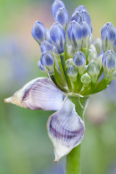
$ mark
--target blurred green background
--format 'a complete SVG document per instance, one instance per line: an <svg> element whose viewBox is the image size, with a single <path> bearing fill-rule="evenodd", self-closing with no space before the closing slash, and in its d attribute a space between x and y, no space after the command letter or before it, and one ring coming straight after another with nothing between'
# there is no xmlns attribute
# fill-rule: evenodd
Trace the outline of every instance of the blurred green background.
<svg viewBox="0 0 116 174"><path fill-rule="evenodd" d="M65 157L57 164L53 163L54 157L53 148L52 144L47 135L46 127L47 119L53 112L37 111L32 111L27 109L23 109L13 105L8 104L4 104L3 100L11 95L29 81L39 76L45 76L38 70L37 65L40 55L40 50L37 43L34 40L31 35L31 29L35 21L38 20L42 21L49 29L54 21L51 11L51 6L54 0L0 0L0 75L0 174L64 174L65 162ZM85 117L86 128L84 140L82 143L82 174L116 174L116 81L113 81L109 88L103 92L95 95L90 98L90 102ZM116 28L116 9L115 11L116 4L116 0L107 0L103 1L99 0L64 0L65 4L70 15L78 5L85 5L90 13L93 26L93 31L94 39L100 36L102 26L107 22L112 22Z"/></svg>

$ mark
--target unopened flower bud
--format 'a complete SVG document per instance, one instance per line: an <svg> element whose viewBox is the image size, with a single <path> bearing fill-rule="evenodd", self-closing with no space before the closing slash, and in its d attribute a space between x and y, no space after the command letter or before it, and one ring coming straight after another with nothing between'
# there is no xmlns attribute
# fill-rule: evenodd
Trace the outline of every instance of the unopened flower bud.
<svg viewBox="0 0 116 174"><path fill-rule="evenodd" d="M84 10L88 12L88 11L84 5L79 5L75 10L74 12L79 11L79 12L83 10Z"/></svg>
<svg viewBox="0 0 116 174"><path fill-rule="evenodd" d="M102 54L96 58L98 59L96 60L100 67L101 69L102 67L102 60L103 54Z"/></svg>
<svg viewBox="0 0 116 174"><path fill-rule="evenodd" d="M67 68L68 67L72 65L74 66L75 65L73 59L74 58L69 58L71 59L67 59L65 62Z"/></svg>
<svg viewBox="0 0 116 174"><path fill-rule="evenodd" d="M110 50L109 50L105 52L102 59L102 62L104 70L104 78L107 79L111 78L113 72L116 68L116 55L114 51Z"/></svg>
<svg viewBox="0 0 116 174"><path fill-rule="evenodd" d="M52 13L55 19L56 16L56 13L59 8L65 8L65 4L60 0L55 0L53 4L52 5Z"/></svg>
<svg viewBox="0 0 116 174"><path fill-rule="evenodd" d="M93 42L93 45L95 46L98 56L99 54L102 50L102 40L98 38Z"/></svg>
<svg viewBox="0 0 116 174"><path fill-rule="evenodd" d="M96 49L93 44L92 44L89 49L88 52L88 61L90 62L92 60L96 60L97 58L97 53Z"/></svg>
<svg viewBox="0 0 116 174"><path fill-rule="evenodd" d="M86 22L89 26L92 32L91 19L89 13L85 10L77 11L77 10L72 14L71 21L73 21L74 20L79 23L84 22Z"/></svg>
<svg viewBox="0 0 116 174"><path fill-rule="evenodd" d="M74 21L70 22L70 24L68 26L67 31L70 42L75 50L75 51L79 51L81 48L81 43L82 35L82 31L80 25L81 24L79 24L75 21Z"/></svg>
<svg viewBox="0 0 116 174"><path fill-rule="evenodd" d="M81 22L80 26L81 24L82 34L82 47L87 48L89 46L90 42L91 30L89 26L86 22Z"/></svg>
<svg viewBox="0 0 116 174"><path fill-rule="evenodd" d="M54 60L52 56L49 52L43 52L40 58L40 61L44 68L46 68L50 74L53 74L54 72Z"/></svg>
<svg viewBox="0 0 116 174"><path fill-rule="evenodd" d="M42 22L38 21L36 21L33 27L31 32L34 39L35 39L40 45L42 41L45 40L46 35L45 37L46 33L46 29Z"/></svg>
<svg viewBox="0 0 116 174"><path fill-rule="evenodd" d="M76 11L72 14L71 21L75 21L80 24L82 21L81 12L80 11Z"/></svg>
<svg viewBox="0 0 116 174"><path fill-rule="evenodd" d="M73 47L71 46L67 46L67 54L69 58L72 58L73 57L75 52L74 51Z"/></svg>
<svg viewBox="0 0 116 174"><path fill-rule="evenodd" d="M116 37L116 31L113 25L109 22L105 24L102 28L101 32L101 36L103 44L103 49L105 53L107 50L111 50L112 48L112 44Z"/></svg>
<svg viewBox="0 0 116 174"><path fill-rule="evenodd" d="M55 45L55 47L56 47L59 54L63 53L65 49L65 32L61 24L60 24L56 22L57 23L54 23L50 29L50 36L52 40Z"/></svg>
<svg viewBox="0 0 116 174"><path fill-rule="evenodd" d="M41 61L38 61L38 66L39 70L46 73L47 71L41 63Z"/></svg>
<svg viewBox="0 0 116 174"><path fill-rule="evenodd" d="M88 73L91 77L91 80L94 84L97 80L98 76L100 72L100 67L98 63L94 60L91 60L88 65L87 69Z"/></svg>
<svg viewBox="0 0 116 174"><path fill-rule="evenodd" d="M73 60L75 64L76 67L78 68L79 74L83 74L85 70L86 61L86 57L84 53L80 51L78 52L76 52L73 58Z"/></svg>
<svg viewBox="0 0 116 174"><path fill-rule="evenodd" d="M91 82L91 78L88 73L86 73L82 75L81 78L81 82L83 83L84 87L87 87L90 82Z"/></svg>
<svg viewBox="0 0 116 174"><path fill-rule="evenodd" d="M66 9L64 8L59 8L56 13L56 17L55 18L56 22L58 22L63 26L64 30L67 25L69 21L69 15Z"/></svg>
<svg viewBox="0 0 116 174"><path fill-rule="evenodd" d="M77 80L77 78L76 78L78 73L77 68L76 70L75 66L72 65L68 67L67 70L67 74L71 79L73 82Z"/></svg>
<svg viewBox="0 0 116 174"><path fill-rule="evenodd" d="M53 47L48 41L44 40L41 44L41 51L42 53L46 51L52 54L53 52Z"/></svg>

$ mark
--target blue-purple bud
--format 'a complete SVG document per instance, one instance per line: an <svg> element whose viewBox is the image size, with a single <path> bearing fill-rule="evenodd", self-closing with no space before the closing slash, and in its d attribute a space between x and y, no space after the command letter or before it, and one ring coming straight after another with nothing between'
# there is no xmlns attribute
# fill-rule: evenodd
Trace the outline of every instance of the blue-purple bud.
<svg viewBox="0 0 116 174"><path fill-rule="evenodd" d="M86 22L81 22L80 26L81 24L82 34L82 47L87 48L89 46L90 42L91 30L89 26Z"/></svg>
<svg viewBox="0 0 116 174"><path fill-rule="evenodd" d="M82 10L80 11L76 11L72 14L71 21L75 20L75 21L79 23L84 22L86 22L89 26L92 32L92 30L91 19L89 14L86 10Z"/></svg>
<svg viewBox="0 0 116 174"><path fill-rule="evenodd" d="M114 51L110 50L109 50L105 52L102 59L102 62L104 70L104 78L108 79L111 78L113 72L116 68L116 55Z"/></svg>
<svg viewBox="0 0 116 174"><path fill-rule="evenodd" d="M81 12L77 11L76 11L72 14L71 21L75 20L73 21L75 21L80 24L82 21Z"/></svg>
<svg viewBox="0 0 116 174"><path fill-rule="evenodd" d="M42 64L41 65L41 61L38 61L38 67L40 71L45 72L46 72L46 70Z"/></svg>
<svg viewBox="0 0 116 174"><path fill-rule="evenodd" d="M88 12L87 8L83 5L79 5L75 10L74 12L79 11L80 13L83 9L84 10Z"/></svg>
<svg viewBox="0 0 116 174"><path fill-rule="evenodd" d="M81 24L79 24L75 21L73 21L69 23L67 30L68 35L70 42L72 45L75 51L79 51L81 48L82 33L82 31L80 25Z"/></svg>
<svg viewBox="0 0 116 174"><path fill-rule="evenodd" d="M42 41L45 40L46 35L45 37L46 33L46 29L42 22L38 21L36 21L33 27L31 32L34 39L35 39L40 45Z"/></svg>
<svg viewBox="0 0 116 174"><path fill-rule="evenodd" d="M111 50L112 48L112 44L116 37L116 31L114 27L111 22L106 23L102 28L101 31L101 36L103 44L103 49L105 53L107 50Z"/></svg>
<svg viewBox="0 0 116 174"><path fill-rule="evenodd" d="M65 50L65 32L61 24L60 24L56 22L57 23L54 23L50 29L50 36L55 46L56 47L59 54L63 53Z"/></svg>
<svg viewBox="0 0 116 174"><path fill-rule="evenodd" d="M74 64L75 62L76 67L83 67L86 63L86 57L84 53L80 51L78 52L76 52L73 58Z"/></svg>
<svg viewBox="0 0 116 174"><path fill-rule="evenodd" d="M53 52L53 47L48 41L44 40L41 44L41 51L42 53L46 51L52 54Z"/></svg>
<svg viewBox="0 0 116 174"><path fill-rule="evenodd" d="M65 4L60 0L55 0L53 4L52 5L52 13L55 19L56 16L56 13L59 8L65 8Z"/></svg>
<svg viewBox="0 0 116 174"><path fill-rule="evenodd" d="M54 64L54 59L52 55L48 52L43 52L40 58L40 61L43 67L47 69L50 74L53 74L54 72L54 66L53 68Z"/></svg>
<svg viewBox="0 0 116 174"><path fill-rule="evenodd" d="M78 52L76 52L73 58L73 60L75 64L76 67L78 68L79 74L83 74L85 70L86 61L86 57L84 53L80 51Z"/></svg>
<svg viewBox="0 0 116 174"><path fill-rule="evenodd" d="M59 8L56 13L55 19L56 21L57 22L59 23L63 26L64 30L67 25L69 21L69 16L68 11L64 8Z"/></svg>

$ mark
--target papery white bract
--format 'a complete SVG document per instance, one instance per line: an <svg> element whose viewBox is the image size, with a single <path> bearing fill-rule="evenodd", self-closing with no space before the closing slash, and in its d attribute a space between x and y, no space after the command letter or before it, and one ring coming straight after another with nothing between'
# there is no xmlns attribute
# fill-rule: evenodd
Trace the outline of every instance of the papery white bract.
<svg viewBox="0 0 116 174"><path fill-rule="evenodd" d="M47 78L37 78L33 80L26 84L23 88L18 91L11 97L5 100L6 103L12 103L19 106L26 108L28 108L34 110L38 109L49 110L56 110L60 109L61 106L64 98L63 92L62 94L59 89Z"/></svg>
<svg viewBox="0 0 116 174"><path fill-rule="evenodd" d="M75 110L75 105L67 98L66 98L59 111L58 111L52 115L49 119L47 124L48 134L54 146L55 158L56 163L62 156L66 155L75 147L81 143L83 139L84 133L85 128L84 123Z"/></svg>

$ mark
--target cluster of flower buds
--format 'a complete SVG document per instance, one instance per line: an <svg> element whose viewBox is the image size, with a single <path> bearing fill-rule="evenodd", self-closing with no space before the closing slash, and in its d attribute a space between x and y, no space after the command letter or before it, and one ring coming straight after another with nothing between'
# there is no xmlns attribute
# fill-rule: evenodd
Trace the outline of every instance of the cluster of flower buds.
<svg viewBox="0 0 116 174"><path fill-rule="evenodd" d="M52 6L52 11L54 18L56 22L51 26L50 30L46 29L43 23L39 21L36 21L32 29L32 35L37 42L40 46L42 54L39 63L38 61L38 66L40 70L48 74L51 78L54 83L63 91L70 93L76 93L80 94L84 96L92 94L100 91L106 88L111 81L116 78L116 30L111 23L107 23L102 27L101 34L101 39L97 38L94 42L93 40L91 19L89 14L85 6L81 5L76 8L73 13L69 23L69 15L64 4L61 0L55 0ZM99 83L99 78L104 71L104 78Z"/></svg>
<svg viewBox="0 0 116 174"><path fill-rule="evenodd" d="M62 157L70 152L70 151L81 143L84 137L85 125L82 117L83 117L87 104L87 100L90 95L101 91L105 89L110 83L110 82L116 78L116 30L112 24L108 23L103 26L101 32L101 39L98 38L93 42L91 19L86 7L81 5L77 7L72 15L70 23L68 13L64 4L61 0L55 0L52 6L52 11L54 18L56 22L51 26L50 30L46 29L43 23L39 21L36 21L32 29L32 35L39 45L42 53L38 65L39 69L45 73L50 77L48 78L38 78L31 81L18 91L11 97L5 100L5 102L15 104L22 107L27 108L34 110L36 109L51 110L58 111L49 117L47 125L48 134L54 146L55 160L56 162ZM104 73L103 79L101 79L101 75Z"/></svg>

